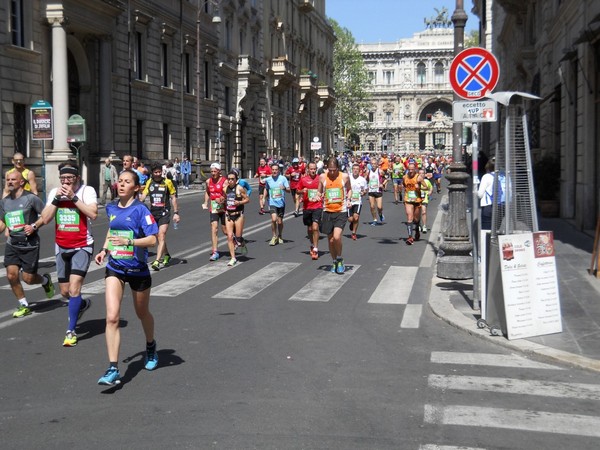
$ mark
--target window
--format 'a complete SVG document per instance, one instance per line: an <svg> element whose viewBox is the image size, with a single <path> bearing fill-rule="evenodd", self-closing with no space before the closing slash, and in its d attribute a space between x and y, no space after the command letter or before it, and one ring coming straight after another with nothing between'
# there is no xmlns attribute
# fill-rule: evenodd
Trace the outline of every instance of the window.
<svg viewBox="0 0 600 450"><path fill-rule="evenodd" d="M184 57L183 82L183 88L185 93L191 93L192 87L191 79L192 77L191 56L189 52L185 52Z"/></svg>
<svg viewBox="0 0 600 450"><path fill-rule="evenodd" d="M11 43L16 46L25 47L24 12L24 0L11 0L10 5L10 21L11 39Z"/></svg>
<svg viewBox="0 0 600 450"><path fill-rule="evenodd" d="M202 159L206 160L204 161L209 161L210 159L209 148L210 150L210 134L209 130L205 130L204 137L204 156Z"/></svg>
<svg viewBox="0 0 600 450"><path fill-rule="evenodd" d="M445 147L446 141L446 137L445 133L433 133L434 148L438 149L442 149Z"/></svg>
<svg viewBox="0 0 600 450"><path fill-rule="evenodd" d="M225 115L230 116L231 110L230 106L231 98L231 88L228 86L226 86L224 92L224 109Z"/></svg>
<svg viewBox="0 0 600 450"><path fill-rule="evenodd" d="M369 112L368 115L368 121L369 123L373 123L374 121L374 112Z"/></svg>
<svg viewBox="0 0 600 450"><path fill-rule="evenodd" d="M225 24L225 46L226 50L232 50L232 24L230 19L228 19Z"/></svg>
<svg viewBox="0 0 600 450"><path fill-rule="evenodd" d="M392 112L386 112L386 124L390 124L392 120Z"/></svg>
<svg viewBox="0 0 600 450"><path fill-rule="evenodd" d="M22 153L23 155L27 155L27 143L28 139L27 124L27 105L23 104L18 104L13 104L14 118L14 151Z"/></svg>
<svg viewBox="0 0 600 450"><path fill-rule="evenodd" d="M169 156L170 140L169 129L169 125L163 122L163 159L167 160L170 159Z"/></svg>
<svg viewBox="0 0 600 450"><path fill-rule="evenodd" d="M434 82L437 84L443 84L444 82L444 67L442 62L439 61L435 63L434 70Z"/></svg>
<svg viewBox="0 0 600 450"><path fill-rule="evenodd" d="M374 71L369 71L368 74L368 80L370 84L375 84L376 82L376 72Z"/></svg>
<svg viewBox="0 0 600 450"><path fill-rule="evenodd" d="M210 70L210 65L208 61L204 61L204 98L208 99L209 98L210 98L211 87Z"/></svg>
<svg viewBox="0 0 600 450"><path fill-rule="evenodd" d="M133 67L135 78L139 80L145 80L145 38L144 34L140 31L136 31L134 34L133 51Z"/></svg>
<svg viewBox="0 0 600 450"><path fill-rule="evenodd" d="M426 68L425 64L421 62L417 66L417 83L423 86L426 82Z"/></svg>
<svg viewBox="0 0 600 450"><path fill-rule="evenodd" d="M161 59L161 63L160 67L161 73L161 81L163 87L170 87L169 72L169 45L166 43L160 43Z"/></svg>
<svg viewBox="0 0 600 450"><path fill-rule="evenodd" d="M192 155L192 151L191 136L192 136L191 129L190 127L186 127L185 130L185 154L190 160Z"/></svg>
<svg viewBox="0 0 600 450"><path fill-rule="evenodd" d="M384 80L384 84L390 85L394 83L394 72L392 71L384 71L383 74Z"/></svg>

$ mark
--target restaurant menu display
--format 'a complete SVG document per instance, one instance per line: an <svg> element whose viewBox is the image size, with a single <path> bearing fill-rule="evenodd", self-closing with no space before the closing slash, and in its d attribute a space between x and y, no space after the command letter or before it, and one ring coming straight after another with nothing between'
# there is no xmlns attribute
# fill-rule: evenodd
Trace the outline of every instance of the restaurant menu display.
<svg viewBox="0 0 600 450"><path fill-rule="evenodd" d="M502 283L503 287L508 339L516 339L562 332L562 324L555 255L553 232L543 232L503 235L498 236L501 266Z"/></svg>

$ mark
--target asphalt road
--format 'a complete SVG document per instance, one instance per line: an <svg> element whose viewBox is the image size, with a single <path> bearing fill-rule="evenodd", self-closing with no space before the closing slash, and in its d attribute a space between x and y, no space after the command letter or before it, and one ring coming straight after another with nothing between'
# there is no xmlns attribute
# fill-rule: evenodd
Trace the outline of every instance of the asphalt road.
<svg viewBox="0 0 600 450"><path fill-rule="evenodd" d="M95 384L107 366L104 336L103 269L92 267L84 290L94 303L79 324L79 346L62 348L68 310L58 297L48 302L40 288L27 291L29 300L39 300L35 313L21 320L10 317L16 304L3 275L0 279L0 337L3 369L0 384L0 428L2 449L126 448L145 449L183 448L258 449L432 449L441 448L579 449L598 448L600 387L593 374L525 359L457 331L434 317L426 307L434 265L429 234L414 246L406 246L403 205L393 205L390 192L384 200L385 225L374 227L365 224L371 217L365 205L357 242L344 237L344 256L348 270L345 275L328 274L327 243L321 239L322 258L312 262L301 218L286 216L283 245L270 247L269 216L259 216L256 191L246 212L249 255L236 266L227 269L228 256L210 264L208 213L200 209L200 193L188 193L180 199L181 226L167 235L173 264L153 275L152 310L155 316L160 365L154 373L143 370L144 337L127 293L122 314L121 385L111 388ZM52 229L43 228L42 272L52 271ZM93 228L100 242L108 224L103 209ZM431 228L439 208L440 196L433 196L428 224Z"/></svg>

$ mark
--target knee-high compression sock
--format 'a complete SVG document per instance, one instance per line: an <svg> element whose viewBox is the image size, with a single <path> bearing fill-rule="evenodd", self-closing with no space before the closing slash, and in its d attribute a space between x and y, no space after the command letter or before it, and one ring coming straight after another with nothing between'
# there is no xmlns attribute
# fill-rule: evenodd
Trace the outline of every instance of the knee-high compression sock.
<svg viewBox="0 0 600 450"><path fill-rule="evenodd" d="M69 326L68 330L74 331L77 324L78 317L82 303L82 299L81 295L74 297L70 297L68 306L69 314Z"/></svg>
<svg viewBox="0 0 600 450"><path fill-rule="evenodd" d="M412 235L413 224L411 223L407 223L408 236L411 237Z"/></svg>

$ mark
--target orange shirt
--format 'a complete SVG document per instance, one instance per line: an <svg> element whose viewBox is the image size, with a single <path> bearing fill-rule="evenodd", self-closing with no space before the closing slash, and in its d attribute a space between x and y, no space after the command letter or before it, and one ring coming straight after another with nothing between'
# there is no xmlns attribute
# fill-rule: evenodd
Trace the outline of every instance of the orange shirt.
<svg viewBox="0 0 600 450"><path fill-rule="evenodd" d="M403 178L404 187L405 187L404 201L410 203L421 203L421 187L418 181L418 172L413 177L409 177L409 175L405 175Z"/></svg>
<svg viewBox="0 0 600 450"><path fill-rule="evenodd" d="M329 212L346 212L346 194L343 179L343 173L339 172L337 177L333 180L327 175L325 175L325 186L324 211Z"/></svg>
<svg viewBox="0 0 600 450"><path fill-rule="evenodd" d="M385 171L388 171L389 167L389 159L386 157L382 157L381 159L380 168Z"/></svg>

